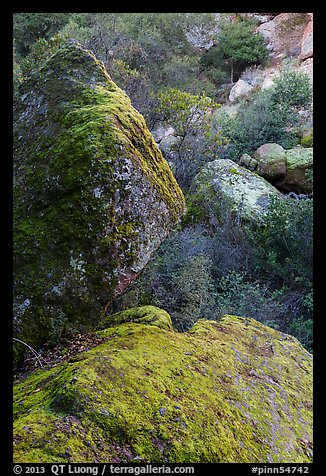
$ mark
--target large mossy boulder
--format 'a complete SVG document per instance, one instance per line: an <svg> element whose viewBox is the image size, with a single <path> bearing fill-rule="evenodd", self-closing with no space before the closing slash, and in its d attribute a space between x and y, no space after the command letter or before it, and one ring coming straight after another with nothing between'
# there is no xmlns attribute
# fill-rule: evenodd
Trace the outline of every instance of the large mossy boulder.
<svg viewBox="0 0 326 476"><path fill-rule="evenodd" d="M291 149L285 151L286 155L286 175L274 184L283 191L292 191L304 194L310 194L313 190L313 148L311 147L303 148L300 147Z"/></svg>
<svg viewBox="0 0 326 476"><path fill-rule="evenodd" d="M208 202L211 212L215 213L216 217L223 216L227 210L235 214L245 221L253 223L261 223L268 210L272 197L281 197L281 193L272 185L256 173L245 168L228 159L218 159L205 165L195 178L192 187L190 201L193 206L205 206Z"/></svg>
<svg viewBox="0 0 326 476"><path fill-rule="evenodd" d="M51 368L41 369L14 385L14 462L19 463L118 462L152 462L183 463L187 462L304 463L312 461L312 357L295 338L268 327L252 319L225 315L220 321L199 320L186 334L172 330L166 312L150 306L106 318L111 326L97 333L103 340L101 344Z"/></svg>
<svg viewBox="0 0 326 476"><path fill-rule="evenodd" d="M255 152L254 157L257 161L257 165L256 172L267 180L272 182L285 176L286 172L286 154L284 148L280 145L276 143L266 143L259 147Z"/></svg>
<svg viewBox="0 0 326 476"><path fill-rule="evenodd" d="M124 290L145 266L151 255L178 221L185 209L184 197L169 168L146 125L144 118L133 108L127 95L112 82L103 64L96 59L93 54L75 42L68 42L63 45L23 82L14 105L14 297L15 336L36 347L45 342L58 339L64 332L96 323L108 303Z"/></svg>

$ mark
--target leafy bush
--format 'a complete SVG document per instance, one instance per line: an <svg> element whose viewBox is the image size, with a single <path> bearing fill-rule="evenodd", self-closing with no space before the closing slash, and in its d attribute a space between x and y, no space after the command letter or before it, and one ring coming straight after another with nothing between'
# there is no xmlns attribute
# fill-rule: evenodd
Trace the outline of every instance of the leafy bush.
<svg viewBox="0 0 326 476"><path fill-rule="evenodd" d="M312 87L311 82L307 74L295 71L287 71L282 73L279 77L274 80L274 86L272 92L272 99L275 104L281 103L289 108L303 108L309 106L312 98Z"/></svg>
<svg viewBox="0 0 326 476"><path fill-rule="evenodd" d="M281 307L281 303L277 299L277 293L271 291L266 284L251 280L244 272L236 272L232 271L222 277L218 282L217 303L221 314L232 314L244 317L250 317L269 324L273 323L275 328L275 326L279 327L278 319Z"/></svg>
<svg viewBox="0 0 326 476"><path fill-rule="evenodd" d="M279 285L306 287L306 283L312 283L313 235L313 200L296 200L286 197L282 200L272 199L270 208L265 220L265 226L252 231L251 239L255 253L256 269L264 279L271 279Z"/></svg>
<svg viewBox="0 0 326 476"><path fill-rule="evenodd" d="M203 57L202 64L209 68L215 68L221 71L228 69L230 75L230 79L231 83L238 79L240 75L248 66L262 64L267 61L268 53L263 36L258 33L254 33L254 27L253 23L247 20L242 20L229 23L223 22L217 36L217 45L211 49L210 53Z"/></svg>
<svg viewBox="0 0 326 476"><path fill-rule="evenodd" d="M147 266L138 280L131 285L123 296L119 298L115 304L118 310L136 306L149 304L164 308L170 313L174 326L179 330L184 331L190 328L198 318L214 319L216 315L216 307L214 289L214 283L212 275L212 262L206 252L210 245L210 239L204 228L197 226L177 231L160 247L155 257Z"/></svg>
<svg viewBox="0 0 326 476"><path fill-rule="evenodd" d="M300 122L300 117L297 112L298 108L306 107L311 100L312 92L308 77L300 73L293 72L283 74L275 83L274 87L253 94L250 100L244 102L236 116L231 117L227 114L216 115L213 121L213 128L220 133L222 140L217 146L218 151L222 156L237 161L243 153L251 154L261 145L268 142L277 142L285 148L290 148L297 144L298 138L292 127Z"/></svg>
<svg viewBox="0 0 326 476"><path fill-rule="evenodd" d="M21 61L20 68L21 80L28 76L31 71L41 68L49 57L57 51L67 39L59 35L55 35L48 40L41 38L37 41L31 46L29 54Z"/></svg>
<svg viewBox="0 0 326 476"><path fill-rule="evenodd" d="M172 299L170 303L166 303L171 310L171 316L175 327L182 331L186 331L200 318L210 319L215 317L217 309L214 291L214 286L211 273L212 262L206 255L202 254L194 257L184 264L176 274L172 276L171 283L171 289L167 290L170 296L172 292Z"/></svg>

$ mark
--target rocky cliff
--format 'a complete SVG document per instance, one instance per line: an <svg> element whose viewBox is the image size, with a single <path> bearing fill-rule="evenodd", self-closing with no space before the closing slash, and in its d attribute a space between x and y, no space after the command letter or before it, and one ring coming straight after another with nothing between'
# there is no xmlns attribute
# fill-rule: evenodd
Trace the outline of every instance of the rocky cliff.
<svg viewBox="0 0 326 476"><path fill-rule="evenodd" d="M77 462L263 462L291 463L310 462L312 458L312 357L295 338L272 329L254 320L225 315L221 321L199 320L187 333L178 333L172 329L170 317L166 312L151 305L122 312L103 321L104 330L97 332L103 343L86 352L80 353L64 363L35 372L14 387L14 462L52 463Z"/></svg>
<svg viewBox="0 0 326 476"><path fill-rule="evenodd" d="M152 254L179 219L185 209L184 197L142 117L132 106L127 95L112 82L103 65L88 51L75 42L64 44L37 70L22 84L14 109L14 322L15 335L35 347L46 341L57 341L63 332L94 324L104 312L106 304L123 291L144 267Z"/></svg>

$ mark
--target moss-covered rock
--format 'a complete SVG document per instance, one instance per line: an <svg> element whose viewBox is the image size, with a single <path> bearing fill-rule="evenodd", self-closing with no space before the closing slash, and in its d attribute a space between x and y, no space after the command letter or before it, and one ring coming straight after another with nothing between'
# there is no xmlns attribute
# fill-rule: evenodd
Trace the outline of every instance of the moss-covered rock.
<svg viewBox="0 0 326 476"><path fill-rule="evenodd" d="M143 268L152 254L183 214L185 207L184 197L169 168L147 127L143 117L133 108L127 95L112 82L103 65L90 52L74 42L64 44L35 70L22 85L14 106L14 217L15 335L36 347L46 341L58 339L64 331L95 324L108 302L124 290Z"/></svg>
<svg viewBox="0 0 326 476"><path fill-rule="evenodd" d="M133 322L143 324L147 324L154 325L161 328L173 330L171 317L166 311L155 306L148 305L129 309L111 315L103 318L99 324L100 327L104 327L115 326L122 323L129 322Z"/></svg>
<svg viewBox="0 0 326 476"><path fill-rule="evenodd" d="M118 324L98 332L107 339L104 343L62 364L35 372L14 387L14 462L168 462L262 462L295 463L310 462L312 458L312 357L296 339L268 327L254 320L225 315L221 321L199 320L187 333L179 333L160 325L161 319L130 322L130 316L137 316L137 311L131 310L114 316ZM160 311L165 323L165 312ZM138 312L144 317L144 308Z"/></svg>
<svg viewBox="0 0 326 476"><path fill-rule="evenodd" d="M270 181L275 181L275 180L285 176L286 172L286 154L284 148L280 145L276 143L267 143L260 146L255 152L254 157L258 161L256 172L267 180Z"/></svg>
<svg viewBox="0 0 326 476"><path fill-rule="evenodd" d="M309 194L313 192L313 147L308 147L304 148L299 147L291 149L285 151L286 155L286 174L284 178L279 180L275 185L282 190L287 191L293 191L298 193Z"/></svg>
<svg viewBox="0 0 326 476"><path fill-rule="evenodd" d="M271 202L271 197L281 197L280 192L272 185L256 173L249 170L239 165L228 159L218 159L205 165L199 173L194 179L190 195L190 202L189 211L191 214L191 207L198 206L206 206L205 204L209 203L210 211L215 213L216 218L224 214L227 209L241 217L245 221L253 223L260 223L262 222Z"/></svg>

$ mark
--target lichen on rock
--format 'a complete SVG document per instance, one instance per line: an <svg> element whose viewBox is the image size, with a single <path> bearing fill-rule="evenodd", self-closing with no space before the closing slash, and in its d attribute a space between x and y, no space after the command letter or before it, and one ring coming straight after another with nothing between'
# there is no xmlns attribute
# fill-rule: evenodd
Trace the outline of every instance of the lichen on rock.
<svg viewBox="0 0 326 476"><path fill-rule="evenodd" d="M313 174L313 147L308 147L304 148L299 147L291 149L285 151L286 157L286 175L275 184L276 186L285 191L293 191L298 193L309 194L313 192L313 182L312 178Z"/></svg>
<svg viewBox="0 0 326 476"><path fill-rule="evenodd" d="M281 197L280 192L272 185L256 173L245 168L228 159L217 159L204 166L195 178L192 187L190 200L194 203L204 203L209 202L210 208L216 212L216 217L221 213L225 213L221 209L228 208L239 216L244 220L251 223L262 223L270 205L272 197Z"/></svg>
<svg viewBox="0 0 326 476"><path fill-rule="evenodd" d="M97 333L107 341L90 350L79 354L65 363L35 372L14 386L14 461L18 463L118 462L161 462L174 463L217 462L305 463L312 461L312 357L296 339L266 326L252 319L226 315L219 321L199 320L187 333L179 333L170 328L149 324L141 320L130 322L130 315L144 314L144 308L116 314L116 324Z"/></svg>
<svg viewBox="0 0 326 476"><path fill-rule="evenodd" d="M254 157L258 163L256 171L259 175L263 177L269 181L274 181L285 176L286 172L286 153L282 146L276 143L267 143L260 146L255 152Z"/></svg>
<svg viewBox="0 0 326 476"><path fill-rule="evenodd" d="M90 52L75 42L66 42L23 82L14 105L14 297L15 333L35 348L45 341L57 340L65 330L78 328L96 323L108 302L124 290L143 268L153 252L165 238L185 211L185 201L181 191L146 125L144 118L133 108L127 95L113 83L101 62Z"/></svg>

